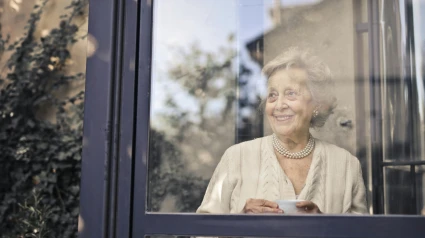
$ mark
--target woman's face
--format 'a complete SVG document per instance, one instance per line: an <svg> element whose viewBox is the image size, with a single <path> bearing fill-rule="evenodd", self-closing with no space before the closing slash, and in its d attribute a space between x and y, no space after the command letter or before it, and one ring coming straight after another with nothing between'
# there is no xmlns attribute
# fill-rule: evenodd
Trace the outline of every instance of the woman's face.
<svg viewBox="0 0 425 238"><path fill-rule="evenodd" d="M295 137L304 135L309 132L310 123L314 109L314 105L311 94L306 84L307 74L303 69L293 68L295 69L285 69L279 70L272 74L268 81L268 95L265 110L268 120L273 131L276 135L286 137Z"/></svg>

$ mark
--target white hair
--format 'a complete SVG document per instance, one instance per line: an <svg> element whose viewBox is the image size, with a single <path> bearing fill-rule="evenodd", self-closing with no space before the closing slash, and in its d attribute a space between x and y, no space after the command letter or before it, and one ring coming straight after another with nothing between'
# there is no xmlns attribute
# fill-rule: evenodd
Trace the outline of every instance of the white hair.
<svg viewBox="0 0 425 238"><path fill-rule="evenodd" d="M309 89L313 99L319 106L318 110L319 114L311 119L311 127L322 127L337 105L334 90L334 84L331 72L328 66L316 56L311 55L308 50L301 50L296 47L292 47L275 58L265 65L262 70L268 80L275 72L283 69L296 68L305 70L308 76L306 83Z"/></svg>

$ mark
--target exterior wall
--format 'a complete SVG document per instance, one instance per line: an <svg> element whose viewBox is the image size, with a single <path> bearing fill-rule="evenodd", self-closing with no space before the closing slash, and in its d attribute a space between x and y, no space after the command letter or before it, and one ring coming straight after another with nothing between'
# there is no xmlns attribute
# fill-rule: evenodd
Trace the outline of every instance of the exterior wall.
<svg viewBox="0 0 425 238"><path fill-rule="evenodd" d="M334 113L327 122L324 127L311 132L317 137L347 149L352 153L356 153L355 106L355 62L354 42L356 34L353 12L353 1L326 0L314 5L292 7L290 8L282 8L280 14L281 18L280 25L278 22L273 30L265 34L264 39L264 64L265 64L287 48L293 46L311 49L313 53L321 58L330 68L334 76L338 105ZM350 129L339 126L339 121L350 119L354 126ZM265 134L270 134L271 130L265 122ZM279 21L274 20L275 23Z"/></svg>
<svg viewBox="0 0 425 238"><path fill-rule="evenodd" d="M10 35L10 44L22 37L26 30L24 28L35 5L41 3L41 0L30 0L20 1L12 0L10 1L0 1L0 22L2 26L2 30L3 36ZM77 35L82 38L69 49L73 59L69 61L68 70L69 74L84 73L86 69L87 48L94 50L94 40L91 36L87 38L91 39L83 38L88 33L88 14L74 18L74 22L79 28ZM69 13L69 9L64 9L72 3L68 0L49 0L43 10L43 13L38 23L38 27L34 35L37 38L47 35L51 29L58 27L60 23L60 16ZM79 81L68 87L64 87L57 92L57 97L61 98L78 93L84 89L85 81ZM38 111L38 117L55 121L55 112L51 106L47 105ZM12 52L5 52L0 59L0 66L5 65ZM9 72L3 71L4 74Z"/></svg>

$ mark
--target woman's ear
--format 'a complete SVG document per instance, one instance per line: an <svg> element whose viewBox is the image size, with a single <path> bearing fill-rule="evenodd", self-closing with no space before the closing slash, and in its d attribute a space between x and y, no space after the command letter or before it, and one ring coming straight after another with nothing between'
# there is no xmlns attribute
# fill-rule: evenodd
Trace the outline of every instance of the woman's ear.
<svg viewBox="0 0 425 238"><path fill-rule="evenodd" d="M313 110L313 118L315 118L319 115L319 111L317 109L317 108Z"/></svg>
<svg viewBox="0 0 425 238"><path fill-rule="evenodd" d="M315 118L319 115L320 111L320 106L321 108L320 104L315 106L312 114L313 116L313 118Z"/></svg>

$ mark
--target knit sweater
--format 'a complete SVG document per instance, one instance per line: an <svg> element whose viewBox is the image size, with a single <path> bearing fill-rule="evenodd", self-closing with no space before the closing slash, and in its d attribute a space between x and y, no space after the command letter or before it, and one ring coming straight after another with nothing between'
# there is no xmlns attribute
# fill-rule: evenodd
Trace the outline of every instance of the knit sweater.
<svg viewBox="0 0 425 238"><path fill-rule="evenodd" d="M214 172L207 189L202 203L197 210L198 213L241 213L247 200L251 198L260 198L272 201L280 199L297 199L291 180L286 176L277 159L273 148L271 135L232 146L226 150ZM298 200L308 200L314 202L323 213L335 214L346 213L367 213L365 189L360 164L357 158L344 149L316 139L312 162L306 180L306 184L299 195Z"/></svg>

